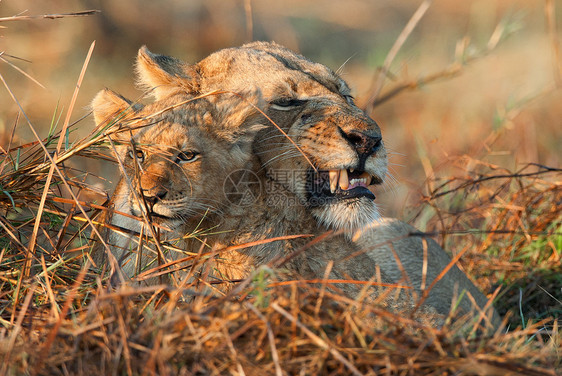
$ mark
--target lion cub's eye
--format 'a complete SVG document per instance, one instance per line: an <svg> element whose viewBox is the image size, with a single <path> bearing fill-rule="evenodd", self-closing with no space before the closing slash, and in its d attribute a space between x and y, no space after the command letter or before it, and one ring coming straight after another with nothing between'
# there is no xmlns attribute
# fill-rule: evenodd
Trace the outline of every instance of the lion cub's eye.
<svg viewBox="0 0 562 376"><path fill-rule="evenodd" d="M144 153L140 150L134 150L136 151L130 150L128 154L131 159L135 159L135 158L142 163L144 160Z"/></svg>
<svg viewBox="0 0 562 376"><path fill-rule="evenodd" d="M303 106L308 101L299 99L291 98L280 98L274 100L270 102L270 107L273 109L281 111L288 111L293 109L297 107Z"/></svg>
<svg viewBox="0 0 562 376"><path fill-rule="evenodd" d="M187 163L196 161L199 157L200 154L198 152L190 151L184 151L179 153L176 159L176 163Z"/></svg>

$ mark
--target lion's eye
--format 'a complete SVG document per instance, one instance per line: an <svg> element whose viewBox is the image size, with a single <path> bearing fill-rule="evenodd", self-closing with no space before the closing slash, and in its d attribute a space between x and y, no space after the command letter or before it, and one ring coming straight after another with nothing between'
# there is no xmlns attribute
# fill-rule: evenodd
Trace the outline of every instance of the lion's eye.
<svg viewBox="0 0 562 376"><path fill-rule="evenodd" d="M288 111L293 109L297 107L303 106L308 101L304 100L292 98L291 98L284 97L286 98L281 98L274 100L270 102L270 107L273 109L281 111Z"/></svg>
<svg viewBox="0 0 562 376"><path fill-rule="evenodd" d="M135 159L135 158L142 163L144 160L144 153L140 150L134 150L136 151L130 150L128 154L131 159Z"/></svg>
<svg viewBox="0 0 562 376"><path fill-rule="evenodd" d="M199 157L200 154L198 152L190 151L184 151L179 153L176 159L176 163L187 163L196 161Z"/></svg>

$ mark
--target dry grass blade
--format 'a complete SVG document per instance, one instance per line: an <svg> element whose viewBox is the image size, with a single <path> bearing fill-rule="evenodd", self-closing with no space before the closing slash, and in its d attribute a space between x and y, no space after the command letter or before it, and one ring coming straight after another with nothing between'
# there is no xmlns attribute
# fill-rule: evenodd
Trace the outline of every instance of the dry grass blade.
<svg viewBox="0 0 562 376"><path fill-rule="evenodd" d="M486 47L483 50L467 52L469 46L467 37L457 44L456 61L443 69L420 77L416 79L399 82L382 94L378 93L376 97L372 96L367 102L364 107L368 113L378 106L384 103L407 90L414 90L439 80L448 79L456 76L460 74L466 65L487 56L496 49L502 39L505 39L507 33L504 22L500 22L492 34ZM545 93L551 92L552 88L546 88Z"/></svg>
<svg viewBox="0 0 562 376"><path fill-rule="evenodd" d="M458 63L454 63L446 68L437 72L426 75L414 80L410 80L406 82L399 83L394 86L374 100L370 106L371 110L384 103L403 92L407 90L414 90L426 85L442 79L451 78L461 73L463 66Z"/></svg>
<svg viewBox="0 0 562 376"><path fill-rule="evenodd" d="M25 247L20 241L16 235L16 233L15 229L12 229L8 227L6 223L4 223L4 219L5 220L3 216L0 216L0 225L10 237L20 248L21 249L26 249L26 245Z"/></svg>
<svg viewBox="0 0 562 376"><path fill-rule="evenodd" d="M394 44L388 53L382 67L378 73L378 77L374 87L374 94L369 98L365 107L367 113L371 112L374 108L387 75L389 71L390 67L398 52L421 19L429 8L433 0L424 0L417 9L412 16L394 43Z"/></svg>
<svg viewBox="0 0 562 376"><path fill-rule="evenodd" d="M45 87L34 78L18 67L9 61L5 59L2 55L4 54L2 53L0 53L0 60L4 61L5 63L9 65L13 68L15 69L23 75L42 88L45 89Z"/></svg>
<svg viewBox="0 0 562 376"><path fill-rule="evenodd" d="M546 0L545 5L545 11L548 30L549 36L551 40L553 58L553 71L556 84L557 87L562 87L562 56L560 50L560 45L556 24L556 13L555 4L554 0Z"/></svg>
<svg viewBox="0 0 562 376"><path fill-rule="evenodd" d="M244 7L246 23L246 42L250 42L253 41L253 22L252 9L252 5L251 0L244 0Z"/></svg>
<svg viewBox="0 0 562 376"><path fill-rule="evenodd" d="M463 255L467 252L468 248L465 248L454 256L449 263L434 279L427 289L424 289L421 297L414 308L413 312L416 312L423 304L428 297L432 289L436 283L440 281L455 264L460 260ZM424 238L424 244L426 244L426 240ZM427 248L427 245L423 246ZM425 275L424 278L425 280Z"/></svg>
<svg viewBox="0 0 562 376"><path fill-rule="evenodd" d="M7 350L5 353L3 364L1 370L2 375L6 374L7 370L6 368L10 363L10 358L19 334L22 329L22 324L25 317L33 296L35 292L35 284L30 286L22 307L20 311L12 332L9 339Z"/></svg>
<svg viewBox="0 0 562 376"><path fill-rule="evenodd" d="M463 190L475 185L492 180L525 178L532 177L536 177L550 173L562 173L562 168L551 167L535 164L528 164L521 168L519 172L507 174L499 174L495 173L488 176L482 176L475 179L469 179L461 184L451 189L441 190L448 186L451 181L449 181L435 188L431 194L432 200L449 194ZM523 171L532 166L539 167L539 170L534 172L524 173Z"/></svg>
<svg viewBox="0 0 562 376"><path fill-rule="evenodd" d="M73 111L80 88L82 84L83 79L94 49L95 45L95 40L91 44L84 62L70 103L63 125L61 132L61 136L58 141L56 148L56 154L60 153L60 150L67 131L68 126L70 122L70 118Z"/></svg>
<svg viewBox="0 0 562 376"><path fill-rule="evenodd" d="M320 308L321 308L322 303L326 291L327 283L323 282L321 288L318 300L317 299L315 310L315 316L318 317ZM333 268L334 262L333 260L330 260L327 265L324 272L323 279L324 280L328 280L331 272Z"/></svg>
<svg viewBox="0 0 562 376"><path fill-rule="evenodd" d="M20 114L18 113L14 122L7 147L5 151L4 148L0 146L0 153L4 154L6 156L5 157L0 165L0 174L4 173L4 169L10 160L11 159L7 156L10 152L11 146L14 139L16 129L19 122Z"/></svg>
<svg viewBox="0 0 562 376"><path fill-rule="evenodd" d="M273 309L280 313L290 321L299 327L307 336L313 340L316 345L328 351L340 362L354 375L359 376L363 375L359 370L337 351L337 349L312 332L296 318L289 313L281 307L279 305L277 302L272 303Z"/></svg>
<svg viewBox="0 0 562 376"><path fill-rule="evenodd" d="M68 13L54 14L50 14L27 16L18 16L4 17L0 17L0 22L6 22L27 20L38 19L56 19L68 17L78 17L95 15L101 12L98 10L87 10L85 11L74 12Z"/></svg>
<svg viewBox="0 0 562 376"><path fill-rule="evenodd" d="M51 311L53 316L58 320L60 318L58 310L58 307L55 296L51 287L51 285L48 273L47 267L45 261L45 259L42 255L41 260L41 265L43 269L44 276L47 293L48 296L51 303L51 307L52 307Z"/></svg>
<svg viewBox="0 0 562 376"><path fill-rule="evenodd" d="M380 286L401 289L410 289L413 287L398 284L394 284L378 282L367 281L363 281L344 279L333 279L325 278L323 279L294 280L289 280L278 282L271 283L270 286L283 286L295 284L300 284L304 286L308 286L312 284L352 284L372 286Z"/></svg>
<svg viewBox="0 0 562 376"><path fill-rule="evenodd" d="M86 262L68 294L64 305L60 315L57 320L53 328L50 330L46 340L40 351L40 355L38 358L38 362L35 366L35 372L33 373L38 373L38 370L40 370L44 361L48 358L51 347L57 335L59 329L62 324L63 320L65 320L68 313L75 298L78 293L87 271L90 266L88 261Z"/></svg>
<svg viewBox="0 0 562 376"><path fill-rule="evenodd" d="M175 265L181 264L187 261L193 260L193 266L197 263L198 259L203 254L198 254L196 255L188 256L161 264L153 268L144 271L136 276L134 280L140 281L170 273L170 270L166 271L165 269L169 268ZM267 244L278 241L298 239L298 238L309 237L314 235L304 234L302 235L292 235L270 238L238 245L225 247L212 252L214 254L220 255L221 253L225 253L231 251L235 251L259 245ZM176 271L186 267L182 267L173 270ZM207 252L206 256L209 256Z"/></svg>
<svg viewBox="0 0 562 376"><path fill-rule="evenodd" d="M55 169L55 165L53 164L50 169L47 175L46 181L43 192L41 197L39 206L31 238L28 245L26 258L27 260L24 267L23 276L27 278L35 249L37 236L38 236L39 228L44 210L44 206L46 201L47 196L49 192L53 175Z"/></svg>
<svg viewBox="0 0 562 376"><path fill-rule="evenodd" d="M256 309L256 307L249 303L245 303L245 306L253 312L266 324L267 330L268 339L271 349L272 357L275 367L275 372L276 376L282 376L283 374L279 361L279 355L275 343L275 338L273 332L269 323L264 315Z"/></svg>

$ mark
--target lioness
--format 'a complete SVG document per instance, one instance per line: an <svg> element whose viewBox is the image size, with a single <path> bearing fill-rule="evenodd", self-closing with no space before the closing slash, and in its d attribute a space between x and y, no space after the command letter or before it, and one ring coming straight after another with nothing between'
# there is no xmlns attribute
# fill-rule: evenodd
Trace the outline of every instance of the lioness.
<svg viewBox="0 0 562 376"><path fill-rule="evenodd" d="M386 173L387 159L378 125L355 106L346 83L325 66L314 63L276 44L259 42L217 52L193 66L169 57L153 54L143 47L139 52L137 67L141 84L152 90L157 100L164 100L183 92L194 96L217 90L237 92L251 88L257 88L267 103L264 110L270 121L252 144L256 159L253 169L262 184L272 184L273 189L250 207L229 207L220 228L231 230L216 240L215 246L237 244L277 236L305 233L320 234L331 229L343 230L346 234L330 238L329 242L316 245L294 259L288 265L304 276L321 277L329 260L335 260L333 275L366 280L375 274L376 266L380 267L382 280L409 283L419 296L449 263L449 256L432 240L428 238L426 248L419 237L410 237L415 229L397 220L380 218L371 187L382 182ZM433 287L425 302L441 314L448 314L454 297L468 291L481 309L486 306L487 300L457 267L453 266ZM238 253L246 264L240 270L243 276L248 268L280 258L305 245L303 238L259 246ZM463 296L458 306L461 311L469 312L474 308L468 296ZM363 231L356 241L352 235L358 230ZM493 323L497 325L497 315L493 313Z"/></svg>

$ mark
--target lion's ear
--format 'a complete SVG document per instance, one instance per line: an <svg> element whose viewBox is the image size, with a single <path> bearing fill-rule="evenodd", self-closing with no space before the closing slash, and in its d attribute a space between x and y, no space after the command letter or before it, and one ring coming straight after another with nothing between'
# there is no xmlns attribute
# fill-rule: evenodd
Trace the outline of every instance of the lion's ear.
<svg viewBox="0 0 562 376"><path fill-rule="evenodd" d="M104 89L97 94L92 102L91 107L92 107L96 125L98 126L112 122L117 122L129 116L140 109L140 105L135 104L118 94L109 89Z"/></svg>
<svg viewBox="0 0 562 376"><path fill-rule="evenodd" d="M146 46L139 48L136 65L136 69L139 86L145 89L150 90L152 95L158 100L180 92L191 94L197 94L199 86L199 76L194 67L168 56L155 54L149 51Z"/></svg>

